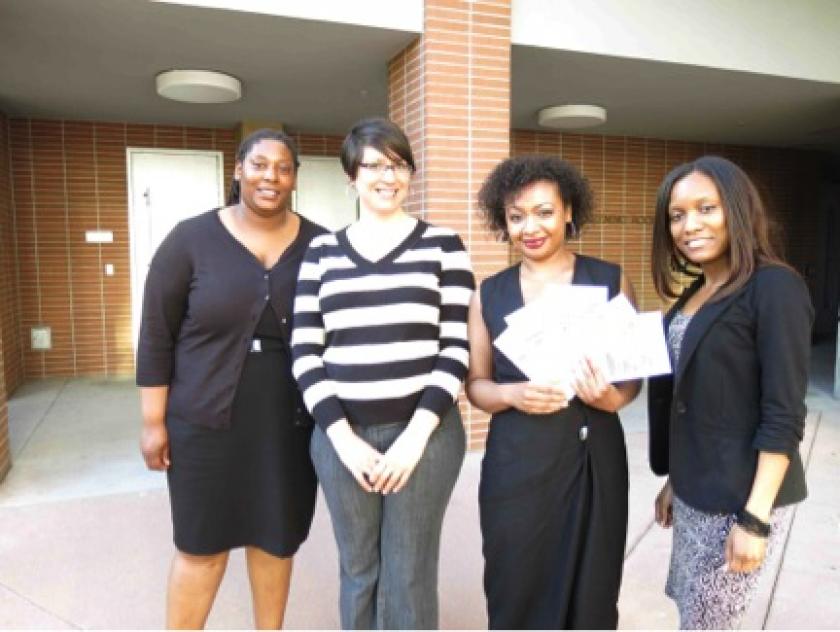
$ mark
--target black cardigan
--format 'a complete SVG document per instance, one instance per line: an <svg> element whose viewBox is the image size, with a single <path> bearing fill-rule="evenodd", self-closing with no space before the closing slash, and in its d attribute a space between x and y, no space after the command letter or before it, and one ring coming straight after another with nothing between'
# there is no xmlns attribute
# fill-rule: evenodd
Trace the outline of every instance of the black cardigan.
<svg viewBox="0 0 840 632"><path fill-rule="evenodd" d="M183 421L213 428L229 428L233 399L258 320L268 303L273 308L288 343L291 331L294 294L301 261L311 239L326 231L301 216L299 234L269 271L223 226L216 209L178 223L163 241L153 257L145 284L142 319L138 343L136 381L138 386L169 386L167 417L173 416ZM312 423L301 402L293 412L296 424Z"/></svg>
<svg viewBox="0 0 840 632"><path fill-rule="evenodd" d="M787 267L772 265L760 268L739 291L720 300L703 304L688 324L675 373L649 379L650 466L657 475L669 474L675 495L694 508L711 513L733 513L744 506L752 489L759 451L787 454L792 460L773 506L781 506L802 500L807 494L803 467L798 448L803 435L806 410L804 403L807 387L813 310L808 290L800 277ZM664 318L666 332L673 316L702 285L702 277L689 287Z"/></svg>

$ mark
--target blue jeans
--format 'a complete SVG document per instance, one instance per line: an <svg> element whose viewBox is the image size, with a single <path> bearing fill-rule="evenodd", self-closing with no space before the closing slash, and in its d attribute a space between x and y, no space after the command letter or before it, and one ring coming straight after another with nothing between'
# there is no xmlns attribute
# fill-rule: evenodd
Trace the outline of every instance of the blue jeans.
<svg viewBox="0 0 840 632"><path fill-rule="evenodd" d="M443 419L431 436L425 450L408 483L400 492L387 495L365 492L340 461L329 439L319 427L314 430L311 445L312 459L330 511L340 562L340 616L342 629L434 629L438 627L438 601L437 588L440 536L444 514L463 462L465 451L465 435L459 412L456 405ZM406 427L405 423L352 427L357 434L380 452L385 452Z"/></svg>

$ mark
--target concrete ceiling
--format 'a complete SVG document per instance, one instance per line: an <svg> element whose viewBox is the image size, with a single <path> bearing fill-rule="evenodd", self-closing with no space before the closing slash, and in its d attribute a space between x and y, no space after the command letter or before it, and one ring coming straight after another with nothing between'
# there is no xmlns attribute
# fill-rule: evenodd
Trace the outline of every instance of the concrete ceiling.
<svg viewBox="0 0 840 632"><path fill-rule="evenodd" d="M132 0L0 0L0 111L10 116L121 121L228 127L246 119L283 121L292 130L342 134L360 117L387 113L387 61L415 38L417 33ZM514 45L512 56L512 127L537 130L536 113L543 106L570 103L593 103L608 108L608 124L590 131L598 133L719 142L840 149L840 85L697 67ZM154 76L167 68L219 69L243 80L244 99L234 104L192 105L163 100L154 93Z"/></svg>
<svg viewBox="0 0 840 632"><path fill-rule="evenodd" d="M512 55L512 127L538 130L537 111L546 106L579 103L599 105L607 109L607 123L592 130L598 133L741 144L840 149L840 84L814 82L774 76L693 66L520 46L515 46Z"/></svg>
<svg viewBox="0 0 840 632"><path fill-rule="evenodd" d="M145 0L0 0L0 110L11 116L101 120L230 127L245 119L280 121L296 130L342 133L359 117L387 113L387 61L418 35L399 31L149 2ZM174 68L211 69L226 72L243 81L243 99L233 104L190 105L166 100L156 96L154 78L160 71Z"/></svg>

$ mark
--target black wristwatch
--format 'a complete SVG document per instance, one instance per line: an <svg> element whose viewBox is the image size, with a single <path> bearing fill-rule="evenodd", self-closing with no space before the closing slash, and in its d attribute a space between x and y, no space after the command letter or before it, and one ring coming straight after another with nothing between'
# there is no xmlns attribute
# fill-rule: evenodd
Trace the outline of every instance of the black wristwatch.
<svg viewBox="0 0 840 632"><path fill-rule="evenodd" d="M736 523L747 532L758 537L767 538L770 534L771 527L769 523L763 521L744 508L736 512Z"/></svg>

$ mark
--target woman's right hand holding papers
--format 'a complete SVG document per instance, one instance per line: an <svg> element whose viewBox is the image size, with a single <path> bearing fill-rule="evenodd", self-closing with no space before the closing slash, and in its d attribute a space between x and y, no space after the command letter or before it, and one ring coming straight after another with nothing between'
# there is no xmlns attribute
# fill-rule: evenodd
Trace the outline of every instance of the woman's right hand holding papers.
<svg viewBox="0 0 840 632"><path fill-rule="evenodd" d="M569 397L563 388L557 385L545 384L539 384L532 382L515 383L500 385L506 403L511 407L529 414L548 414L556 412L568 406Z"/></svg>

